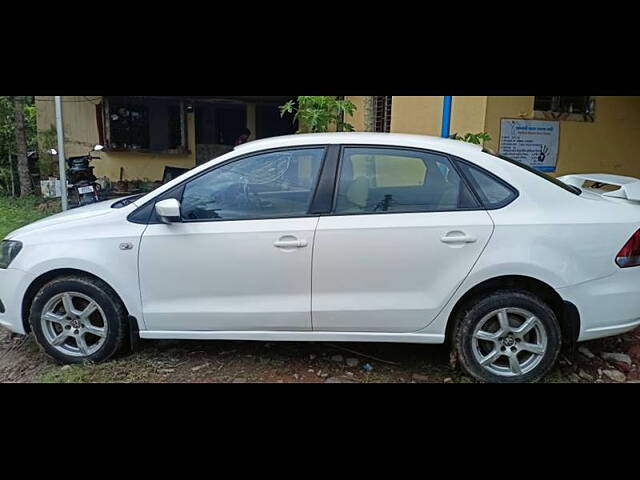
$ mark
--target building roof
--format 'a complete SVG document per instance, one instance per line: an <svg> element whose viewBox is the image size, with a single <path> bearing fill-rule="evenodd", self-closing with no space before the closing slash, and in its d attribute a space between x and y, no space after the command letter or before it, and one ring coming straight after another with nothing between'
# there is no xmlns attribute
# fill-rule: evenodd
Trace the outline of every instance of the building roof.
<svg viewBox="0 0 640 480"><path fill-rule="evenodd" d="M458 153L463 154L482 150L481 146L461 141L423 135L384 133L347 132L343 133L324 133L289 135L253 141L237 146L234 151L246 153L265 149L295 146L302 146L328 144L376 145L414 147L446 152L454 154Z"/></svg>

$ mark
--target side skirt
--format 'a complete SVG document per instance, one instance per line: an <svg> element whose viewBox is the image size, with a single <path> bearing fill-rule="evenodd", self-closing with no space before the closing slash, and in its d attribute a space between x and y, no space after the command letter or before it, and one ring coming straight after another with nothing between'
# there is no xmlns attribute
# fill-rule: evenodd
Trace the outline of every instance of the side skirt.
<svg viewBox="0 0 640 480"><path fill-rule="evenodd" d="M139 332L140 337L144 339L173 339L196 340L242 340L265 341L293 341L297 342L310 341L357 342L404 343L431 344L443 344L446 336L437 334L360 332L326 332L286 331L152 331L148 330Z"/></svg>

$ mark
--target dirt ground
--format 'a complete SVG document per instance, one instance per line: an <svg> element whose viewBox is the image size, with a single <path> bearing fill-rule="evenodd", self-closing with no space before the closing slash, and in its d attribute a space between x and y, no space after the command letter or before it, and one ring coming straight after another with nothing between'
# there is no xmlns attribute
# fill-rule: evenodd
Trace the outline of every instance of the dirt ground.
<svg viewBox="0 0 640 480"><path fill-rule="evenodd" d="M27 337L13 336L6 330L0 328L0 382L57 382L224 383L467 383L474 381L451 366L447 346L369 343L317 343L222 341L141 341L135 353L125 353L108 363L61 366L42 353L31 335ZM573 354L563 353L556 367L545 379L545 383L569 382L574 383L640 383L640 329L626 335L580 344L581 350Z"/></svg>

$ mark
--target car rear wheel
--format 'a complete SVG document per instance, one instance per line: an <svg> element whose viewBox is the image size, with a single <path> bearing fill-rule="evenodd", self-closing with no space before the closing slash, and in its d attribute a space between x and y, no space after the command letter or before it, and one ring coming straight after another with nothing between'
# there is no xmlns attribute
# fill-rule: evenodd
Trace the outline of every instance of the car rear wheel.
<svg viewBox="0 0 640 480"><path fill-rule="evenodd" d="M79 276L71 276L56 279L43 286L34 299L30 314L30 322L36 339L45 352L58 361L65 363L80 363L86 361L100 362L111 358L123 345L127 329L127 318L125 309L121 301L108 285L97 279Z"/></svg>
<svg viewBox="0 0 640 480"><path fill-rule="evenodd" d="M481 381L500 383L510 383L533 382L539 380L552 368L556 361L561 348L561 334L555 314L542 300L529 292L514 290L502 290L469 304L459 315L455 333L455 347L460 364L467 373Z"/></svg>

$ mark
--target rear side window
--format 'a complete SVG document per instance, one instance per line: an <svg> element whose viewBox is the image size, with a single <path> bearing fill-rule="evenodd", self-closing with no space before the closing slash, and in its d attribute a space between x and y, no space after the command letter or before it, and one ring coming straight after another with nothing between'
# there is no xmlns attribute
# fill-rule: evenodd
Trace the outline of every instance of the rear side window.
<svg viewBox="0 0 640 480"><path fill-rule="evenodd" d="M450 211L477 208L477 202L447 157L429 152L380 147L345 147L342 153L341 166L336 197L335 214L357 214Z"/></svg>
<svg viewBox="0 0 640 480"><path fill-rule="evenodd" d="M517 191L507 184L485 171L464 162L457 162L457 164L464 174L478 195L485 208L490 209L500 208L512 202L517 196Z"/></svg>

